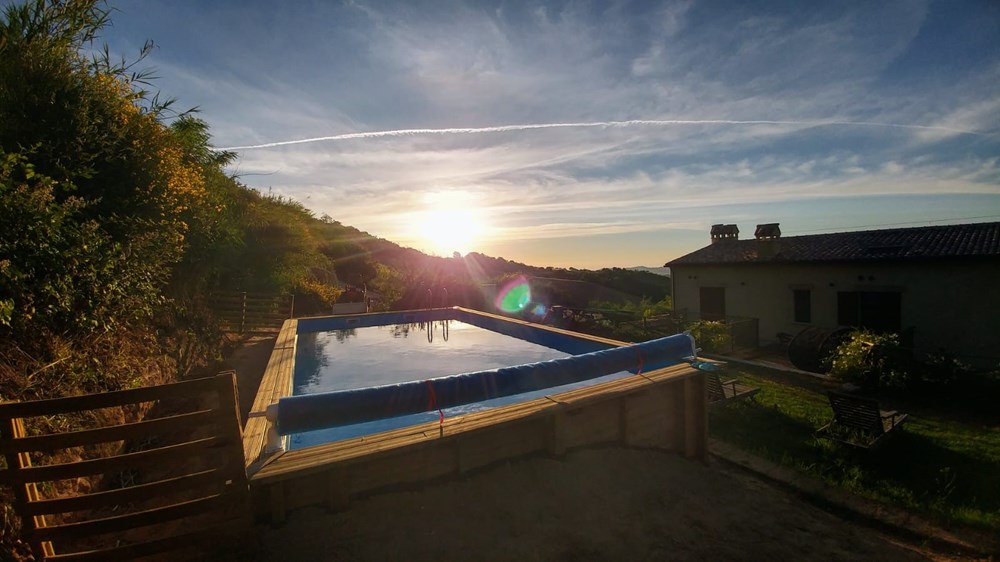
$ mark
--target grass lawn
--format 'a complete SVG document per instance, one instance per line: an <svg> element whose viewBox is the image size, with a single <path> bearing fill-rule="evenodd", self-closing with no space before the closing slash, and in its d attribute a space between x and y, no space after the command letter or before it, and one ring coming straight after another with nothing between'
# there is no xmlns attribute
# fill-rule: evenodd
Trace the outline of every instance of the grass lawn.
<svg viewBox="0 0 1000 562"><path fill-rule="evenodd" d="M992 411L971 412L963 409L960 400L941 398L910 401L899 397L880 397L883 409L894 409L911 414L902 430L876 451L863 451L814 436L814 431L832 419L832 412L824 391L835 386L803 375L795 375L764 368L730 365L723 378L735 377L743 383L762 388L753 401L744 401L713 409L710 415L710 433L713 437L780 464L815 476L865 497L902 507L944 524L961 524L984 528L1000 528L1000 429L994 404Z"/></svg>

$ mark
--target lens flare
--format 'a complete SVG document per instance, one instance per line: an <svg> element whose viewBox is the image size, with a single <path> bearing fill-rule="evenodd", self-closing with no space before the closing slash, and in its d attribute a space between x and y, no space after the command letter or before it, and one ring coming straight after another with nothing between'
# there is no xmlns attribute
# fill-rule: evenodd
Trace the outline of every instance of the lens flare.
<svg viewBox="0 0 1000 562"><path fill-rule="evenodd" d="M505 284L500 290L496 299L495 304L498 309L508 313L521 312L531 301L530 289L526 278L522 276L518 276Z"/></svg>

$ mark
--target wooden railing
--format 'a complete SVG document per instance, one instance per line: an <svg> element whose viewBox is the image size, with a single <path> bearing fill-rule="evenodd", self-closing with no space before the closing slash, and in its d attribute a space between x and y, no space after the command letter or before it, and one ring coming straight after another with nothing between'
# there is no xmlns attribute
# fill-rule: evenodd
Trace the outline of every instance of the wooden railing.
<svg viewBox="0 0 1000 562"><path fill-rule="evenodd" d="M238 292L228 292L213 295L210 300L210 307L219 316L224 328L229 331L238 333L277 332L285 320L293 316L294 310L294 295L280 295L260 293Z"/></svg>
<svg viewBox="0 0 1000 562"><path fill-rule="evenodd" d="M217 376L166 385L83 396L0 404L0 446L7 464L0 472L0 482L14 488L15 508L22 521L22 536L31 546L37 560L102 560L123 559L186 548L204 548L248 527L248 486L243 460L240 424L234 372L225 372ZM108 408L132 407L152 402L151 416L141 421L68 431L46 431L41 425L51 426L59 417ZM60 481L90 478L104 474L97 491L74 495L58 494ZM68 462L53 462L53 458L72 459Z"/></svg>

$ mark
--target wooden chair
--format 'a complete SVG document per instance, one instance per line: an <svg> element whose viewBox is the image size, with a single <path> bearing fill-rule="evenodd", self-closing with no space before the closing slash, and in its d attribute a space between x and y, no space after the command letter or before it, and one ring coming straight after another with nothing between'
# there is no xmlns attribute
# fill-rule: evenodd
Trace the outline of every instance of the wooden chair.
<svg viewBox="0 0 1000 562"><path fill-rule="evenodd" d="M216 376L171 384L84 396L0 404L0 445L7 467L0 471L0 482L13 487L16 510L22 521L22 535L33 549L36 560L105 560L128 559L160 553L170 559L200 556L224 543L226 537L249 530L249 495L242 450L241 433L234 372L224 372ZM93 428L52 431L46 428L69 424L52 423L80 413L111 408L132 407L151 402L150 413L141 421ZM95 483L90 493L60 494L67 481ZM91 413L86 419L108 418ZM94 476L105 475L99 482Z"/></svg>
<svg viewBox="0 0 1000 562"><path fill-rule="evenodd" d="M719 405L746 398L750 398L760 391L760 389L739 383L736 379L722 381L718 373L706 371L706 383L708 394L708 401L711 406Z"/></svg>
<svg viewBox="0 0 1000 562"><path fill-rule="evenodd" d="M897 428L901 428L907 418L907 414L901 414L895 411L881 411L878 401L870 398L833 391L828 391L828 397L835 416L832 421L818 430L817 435L856 447L873 450L880 446L892 435L898 433Z"/></svg>

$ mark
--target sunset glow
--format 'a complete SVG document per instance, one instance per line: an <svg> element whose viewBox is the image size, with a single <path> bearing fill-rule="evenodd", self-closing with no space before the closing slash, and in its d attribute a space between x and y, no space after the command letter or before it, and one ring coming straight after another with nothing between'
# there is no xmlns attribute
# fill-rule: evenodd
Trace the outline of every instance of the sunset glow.
<svg viewBox="0 0 1000 562"><path fill-rule="evenodd" d="M851 230L1000 220L1000 59L995 1L887 0L880 2L535 2L272 2L220 0L212 3L143 0L115 3L115 24L101 35L126 60L147 38L159 45L143 63L157 69L158 86L186 107L197 106L211 127L214 146L239 153L231 169L250 187L297 200L311 211L391 241L442 256L473 251L533 265L583 268L656 266L708 244L711 224L737 222L744 233L763 223L780 222L784 236Z"/></svg>
<svg viewBox="0 0 1000 562"><path fill-rule="evenodd" d="M470 196L464 193L450 193L446 194L432 193L425 198L426 209L416 214L412 226L414 230L412 237L421 248L429 252L448 257L454 252L465 254L476 249L482 242L488 228L482 211L476 207Z"/></svg>

